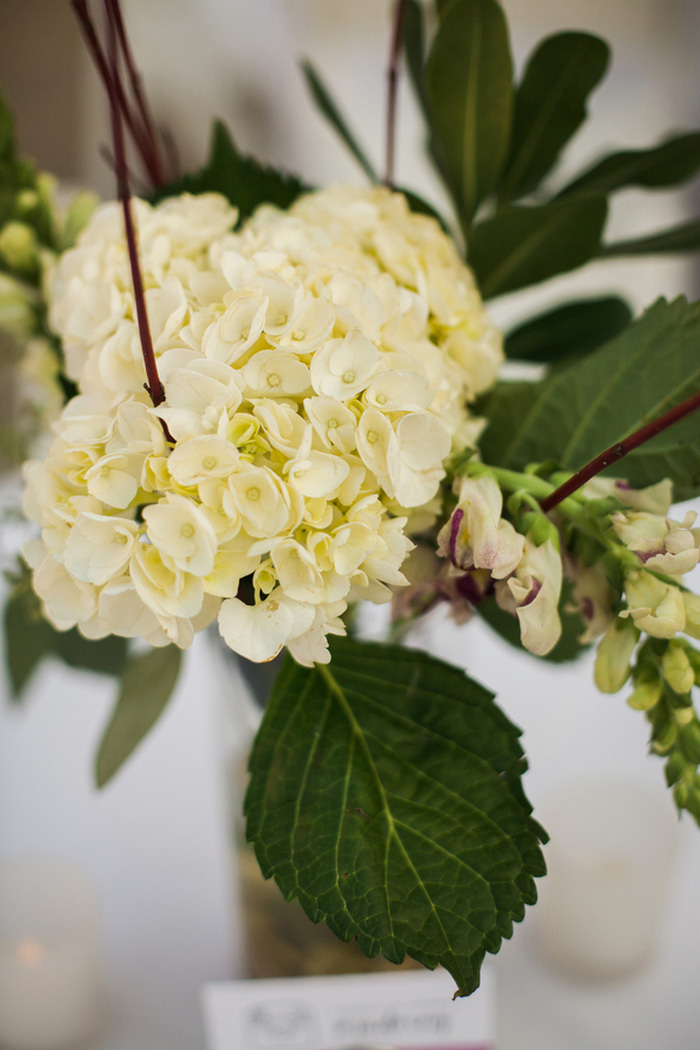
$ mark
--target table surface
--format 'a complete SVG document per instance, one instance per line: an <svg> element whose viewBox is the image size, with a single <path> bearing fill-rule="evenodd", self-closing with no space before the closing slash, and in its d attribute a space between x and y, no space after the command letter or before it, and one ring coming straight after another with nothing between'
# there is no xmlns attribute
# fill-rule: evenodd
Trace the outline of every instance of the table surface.
<svg viewBox="0 0 700 1050"><path fill-rule="evenodd" d="M222 717L228 682L209 638L196 639L174 699L160 723L105 790L97 792L92 785L92 760L113 700L113 685L95 674L73 673L56 664L42 666L21 705L0 703L0 858L29 855L60 856L74 861L89 874L98 891L104 935L106 977L111 1005L108 1027L91 1050L204 1050L199 997L203 983L241 975L225 768L231 752L231 719ZM687 818L679 823L679 847L655 956L645 971L629 981L591 986L550 970L537 956L534 941L536 909L495 959L498 1050L696 1050L700 1042L700 998L697 993L700 920L700 834ZM590 660L545 670L534 658L505 649L477 622L463 628L435 619L415 638L442 656L462 659L474 677L492 686L511 719L527 727L524 740L530 763L526 790L538 809L574 778L619 775L643 788L665 793L660 762L646 756L647 735L643 717L627 708L621 696L600 696L592 686Z"/></svg>

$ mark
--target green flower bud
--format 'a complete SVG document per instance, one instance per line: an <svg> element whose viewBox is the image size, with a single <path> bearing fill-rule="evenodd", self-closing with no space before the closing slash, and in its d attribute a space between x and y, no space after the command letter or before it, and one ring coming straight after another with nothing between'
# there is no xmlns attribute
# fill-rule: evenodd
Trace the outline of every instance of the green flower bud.
<svg viewBox="0 0 700 1050"><path fill-rule="evenodd" d="M679 751L674 751L669 757L664 767L665 776L668 787L671 787L679 781L685 772L687 765L684 755Z"/></svg>
<svg viewBox="0 0 700 1050"><path fill-rule="evenodd" d="M0 232L0 256L10 269L20 273L32 272L38 264L38 244L35 232L31 227L22 222L13 221L6 223Z"/></svg>
<svg viewBox="0 0 700 1050"><path fill-rule="evenodd" d="M694 719L695 715L694 708L690 705L684 706L675 709L674 714L677 723L682 726L687 725Z"/></svg>
<svg viewBox="0 0 700 1050"><path fill-rule="evenodd" d="M614 693L621 689L630 674L630 659L639 638L639 632L631 621L616 618L606 631L599 644L597 651L594 670L594 681L600 691L606 693Z"/></svg>
<svg viewBox="0 0 700 1050"><path fill-rule="evenodd" d="M675 804L679 810L685 808L688 802L690 793L688 785L685 781L683 781L675 785L673 793Z"/></svg>
<svg viewBox="0 0 700 1050"><path fill-rule="evenodd" d="M90 191L85 191L76 195L73 199L66 214L61 235L61 248L65 250L73 245L82 229L86 226L94 211L99 201L98 196Z"/></svg>
<svg viewBox="0 0 700 1050"><path fill-rule="evenodd" d="M662 755L668 754L673 748L676 742L678 735L678 729L675 723L669 721L664 725L659 727L658 733L655 729L651 746L653 751L657 754Z"/></svg>
<svg viewBox="0 0 700 1050"><path fill-rule="evenodd" d="M36 209L40 202L39 196L35 190L25 189L18 194L15 201L15 209L18 215L24 218L30 215Z"/></svg>
<svg viewBox="0 0 700 1050"><path fill-rule="evenodd" d="M683 592L683 602L685 610L685 623L684 632L694 638L700 640L700 596L688 591Z"/></svg>
<svg viewBox="0 0 700 1050"><path fill-rule="evenodd" d="M692 763L697 766L700 762L700 723L695 719L687 725L683 726L680 730L680 746L683 752Z"/></svg>
<svg viewBox="0 0 700 1050"><path fill-rule="evenodd" d="M524 515L520 524L520 531L527 534L534 545L539 547L551 540L556 550L560 551L560 542L558 529L551 520L540 512L532 511Z"/></svg>
<svg viewBox="0 0 700 1050"><path fill-rule="evenodd" d="M21 339L27 338L35 331L36 323L28 290L19 282L6 274L0 274L0 328Z"/></svg>
<svg viewBox="0 0 700 1050"><path fill-rule="evenodd" d="M647 711L653 708L661 698L663 691L663 686L657 675L655 680L643 680L637 683L632 693L627 699L627 703L632 709L643 711Z"/></svg>
<svg viewBox="0 0 700 1050"><path fill-rule="evenodd" d="M671 640L662 658L662 670L664 678L673 691L680 695L688 693L694 684L694 672L684 646L675 640Z"/></svg>

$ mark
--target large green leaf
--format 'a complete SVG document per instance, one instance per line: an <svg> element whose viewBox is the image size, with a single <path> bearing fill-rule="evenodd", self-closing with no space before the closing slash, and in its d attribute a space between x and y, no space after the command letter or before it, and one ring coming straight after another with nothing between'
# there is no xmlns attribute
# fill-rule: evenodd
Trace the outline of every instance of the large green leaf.
<svg viewBox="0 0 700 1050"><path fill-rule="evenodd" d="M503 11L494 0L453 0L439 26L426 66L426 91L430 108L432 137L436 140L439 163L445 170L463 225L468 226L480 202L496 187L505 162L510 136L513 94L512 83L512 64L507 25Z"/></svg>
<svg viewBox="0 0 700 1050"><path fill-rule="evenodd" d="M250 785L246 801L249 834L265 876L274 876L287 900L297 899L314 922L324 919L341 940L356 940L367 955L382 954L399 963L407 953L428 966L444 965L457 981L459 995L477 988L479 968L486 951L495 952L537 894L533 878L546 870L538 843L545 835L534 821L520 781L526 765L515 728L493 702L492 695L457 669L427 655L398 647L335 639L331 665L304 669L289 659L277 681L252 752Z"/></svg>
<svg viewBox="0 0 700 1050"><path fill-rule="evenodd" d="M172 645L161 648L153 649L146 653L133 656L126 665L122 677L119 696L99 747L96 763L96 783L100 788L109 781L156 722L169 700L177 680L181 661L181 651Z"/></svg>
<svg viewBox="0 0 700 1050"><path fill-rule="evenodd" d="M537 186L554 165L562 149L587 117L586 103L589 95L603 77L608 65L610 50L607 44L598 37L583 32L564 32L542 40L530 59L515 97L512 139L509 158L499 193L499 199L506 201L525 195Z"/></svg>
<svg viewBox="0 0 700 1050"><path fill-rule="evenodd" d="M599 257L633 256L647 254L654 254L695 252L700 250L700 219L694 219L663 231L623 241L603 245L599 253Z"/></svg>
<svg viewBox="0 0 700 1050"><path fill-rule="evenodd" d="M231 203L239 209L241 219L247 218L261 203L273 203L282 208L288 208L298 196L309 189L297 177L264 165L253 158L239 153L224 123L215 120L209 159L205 167L195 174L189 174L174 183L158 189L150 199L155 202L166 197L186 192L193 193L218 192L226 196Z"/></svg>
<svg viewBox="0 0 700 1050"><path fill-rule="evenodd" d="M662 188L675 185L693 176L700 168L700 133L695 132L677 136L652 149L622 151L605 157L571 182L559 193L559 197L576 192L602 192L609 193L623 187L636 186L651 188Z"/></svg>
<svg viewBox="0 0 700 1050"><path fill-rule="evenodd" d="M420 0L406 0L403 29L403 41L406 66L412 83L423 112L427 115L429 107L425 85L424 71L425 63L425 39L424 10Z"/></svg>
<svg viewBox="0 0 700 1050"><path fill-rule="evenodd" d="M689 304L681 297L670 303L660 299L618 337L578 363L561 370L535 388L529 401L525 397L513 402L506 436L489 427L483 438L482 450L485 460L514 469L521 469L531 462L555 459L564 467L575 471L599 453L700 390L700 303ZM635 486L645 486L666 477L673 479L675 499L687 499L700 492L700 420L697 413L674 425L612 466L609 472L626 478Z"/></svg>
<svg viewBox="0 0 700 1050"><path fill-rule="evenodd" d="M510 331L505 340L505 353L508 358L546 363L556 363L568 358L584 356L624 330L633 318L629 305L617 296L576 301L560 305Z"/></svg>
<svg viewBox="0 0 700 1050"><path fill-rule="evenodd" d="M479 441L479 445L484 461L493 466L505 466L513 448L517 443L521 429L528 414L538 399L543 385L543 381L521 381L500 381L483 397L477 402L476 411L488 421Z"/></svg>
<svg viewBox="0 0 700 1050"><path fill-rule="evenodd" d="M488 298L537 283L556 275L577 268L591 259L598 251L607 213L606 199L600 195L563 200L538 206L506 206L471 231L468 241L468 260L475 272L484 297Z"/></svg>
<svg viewBox="0 0 700 1050"><path fill-rule="evenodd" d="M371 182L378 183L379 179L376 170L357 141L322 80L319 74L308 59L302 62L301 66L310 92L319 110L336 132L367 175Z"/></svg>

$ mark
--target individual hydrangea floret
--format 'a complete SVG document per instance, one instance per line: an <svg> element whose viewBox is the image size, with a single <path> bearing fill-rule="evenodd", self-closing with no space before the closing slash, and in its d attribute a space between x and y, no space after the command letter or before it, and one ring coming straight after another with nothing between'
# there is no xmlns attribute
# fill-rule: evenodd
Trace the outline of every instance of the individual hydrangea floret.
<svg viewBox="0 0 700 1050"><path fill-rule="evenodd" d="M225 642L252 660L270 660L285 646L304 664L328 660L327 634L345 633L341 615L358 598L382 602L406 582L400 567L413 544L406 533L440 514L444 461L479 428L466 405L495 380L502 356L500 335L487 318L469 270L435 220L410 213L403 197L386 190L340 187L304 196L287 211L262 206L238 232L231 232L237 215L216 195L174 198L154 207L137 202L140 250L152 337L167 400L155 410L148 400L120 217L114 204L99 209L74 249L62 257L52 277L51 319L66 345L69 368L82 393L64 409L48 460L27 467L26 513L43 526L41 545L30 551L36 588L53 623L95 636L112 633L183 645L217 616Z"/></svg>

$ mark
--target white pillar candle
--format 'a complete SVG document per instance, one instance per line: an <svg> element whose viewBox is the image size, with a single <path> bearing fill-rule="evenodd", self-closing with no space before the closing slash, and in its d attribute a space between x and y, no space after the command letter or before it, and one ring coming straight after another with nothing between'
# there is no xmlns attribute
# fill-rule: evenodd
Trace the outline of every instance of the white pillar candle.
<svg viewBox="0 0 700 1050"><path fill-rule="evenodd" d="M104 992L101 978L98 913L94 889L83 872L62 860L27 860L8 861L0 866L0 1046L5 1050L66 1050L81 1045L98 1031L104 1016Z"/></svg>
<svg viewBox="0 0 700 1050"><path fill-rule="evenodd" d="M656 793L646 786L614 780L588 778L563 787L552 800L537 811L552 840L545 850L549 875L541 882L541 898L533 913L533 931L540 954L551 966L572 976L596 980L622 979L637 973L651 960L656 944L677 837L677 820L671 799L665 796L662 781Z"/></svg>

